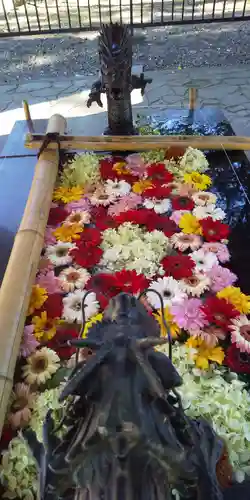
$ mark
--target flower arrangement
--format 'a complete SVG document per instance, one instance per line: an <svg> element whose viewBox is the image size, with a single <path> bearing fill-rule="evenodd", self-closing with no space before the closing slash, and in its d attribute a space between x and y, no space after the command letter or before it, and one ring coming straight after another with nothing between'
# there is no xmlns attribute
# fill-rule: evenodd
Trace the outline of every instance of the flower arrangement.
<svg viewBox="0 0 250 500"><path fill-rule="evenodd" d="M145 305L158 321L162 336L166 335L159 298L149 290L157 290L163 299L165 317L175 344L173 350L174 362L183 378L183 385L180 390L188 414L192 416L201 415L211 420L215 429L227 442L231 460L236 469L247 473L250 456L250 426L249 395L237 374L250 374L250 298L237 287L237 277L230 269L230 256L227 245L231 230L224 222L225 214L216 204L216 195L208 191L212 181L207 173L208 165L206 157L199 151L188 148L184 154L172 157L169 152L155 151L123 157L100 157L89 153L78 156L65 166L55 189L45 236L45 241L37 276L32 292L18 361L16 378L2 439L2 461L0 469L0 479L5 489L4 498L35 499L36 484L34 463L19 431L25 426L29 426L41 435L41 425L49 405L56 413L60 411L57 400L59 388L64 381L75 355L74 348L62 346L64 340L78 337L82 319L81 302L87 291L85 314L87 322L82 335L86 336L91 325L101 320L103 310L111 297L122 291L137 295L148 287Z"/></svg>

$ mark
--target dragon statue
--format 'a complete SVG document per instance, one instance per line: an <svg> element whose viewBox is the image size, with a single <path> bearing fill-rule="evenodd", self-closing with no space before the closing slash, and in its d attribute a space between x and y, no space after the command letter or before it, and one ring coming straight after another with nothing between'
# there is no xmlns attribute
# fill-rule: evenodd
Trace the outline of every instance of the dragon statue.
<svg viewBox="0 0 250 500"><path fill-rule="evenodd" d="M108 118L108 127L105 132L106 135L132 135L136 133L133 125L133 121L131 99L131 93L133 89L140 89L143 96L147 84L153 81L150 79L145 79L143 73L139 76L132 74L132 40L128 26L116 24L102 25L99 41L100 78L92 86L87 103L88 108L94 101L102 108L101 93L105 93L107 98Z"/></svg>
<svg viewBox="0 0 250 500"><path fill-rule="evenodd" d="M50 410L47 414L43 431L43 443L39 442L34 432L29 429L23 431L39 467L40 483L39 500L170 500L175 499L204 500L250 500L250 483L246 481L240 484L234 483L232 470L224 443L214 431L209 423L201 418L191 419L185 415L178 391L182 381L171 361L171 345L169 332L167 338L161 338L156 320L150 315L139 298L123 293L111 299L105 311L102 322L92 325L87 338L71 341L78 349L89 348L92 352L80 361L76 358L76 365L61 392L60 399L65 408L61 422L56 429ZM154 348L169 340L169 357Z"/></svg>

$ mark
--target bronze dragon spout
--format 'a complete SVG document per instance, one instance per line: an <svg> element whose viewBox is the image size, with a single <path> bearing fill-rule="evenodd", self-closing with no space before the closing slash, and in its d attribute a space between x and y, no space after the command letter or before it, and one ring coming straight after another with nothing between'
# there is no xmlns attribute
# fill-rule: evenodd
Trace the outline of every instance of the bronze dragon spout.
<svg viewBox="0 0 250 500"><path fill-rule="evenodd" d="M140 89L143 96L147 84L152 82L151 78L146 80L143 73L139 76L132 74L132 38L128 26L121 25L117 24L102 25L99 42L100 77L92 86L87 103L88 108L94 101L102 108L101 93L106 94L107 99L108 117L108 127L104 134L109 135L132 135L136 133L133 124L131 97L131 93L133 89Z"/></svg>
<svg viewBox="0 0 250 500"><path fill-rule="evenodd" d="M87 338L71 341L78 347L89 347L93 353L87 359L76 364L60 396L61 403L67 401L64 417L59 427L55 428L51 412L48 412L44 426L43 444L39 443L33 431L25 430L24 435L38 463L40 474L40 500L173 500L177 498L195 500L225 500L237 497L226 496L234 492L237 496L238 488L243 488L238 496L239 500L249 499L249 485L237 485L224 489L217 468L225 454L225 445L208 422L202 419L192 420L185 415L178 392L182 381L169 357L155 349L156 345L165 342L160 336L156 321L146 310L140 300L123 292L112 299L104 313L103 321L92 326Z"/></svg>

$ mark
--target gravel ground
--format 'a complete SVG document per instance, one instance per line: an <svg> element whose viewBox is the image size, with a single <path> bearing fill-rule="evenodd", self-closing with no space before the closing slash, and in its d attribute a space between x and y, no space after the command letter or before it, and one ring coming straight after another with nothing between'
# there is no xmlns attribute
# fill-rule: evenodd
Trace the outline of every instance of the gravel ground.
<svg viewBox="0 0 250 500"><path fill-rule="evenodd" d="M210 66L230 66L250 63L250 22L244 22L218 23L202 25L165 27L135 30L134 39L134 63L144 64L145 70ZM63 79L73 75L82 76L94 75L98 71L97 32L88 33L42 36L23 37L0 39L0 84L9 84L16 80L21 83L30 80L45 79L58 77Z"/></svg>

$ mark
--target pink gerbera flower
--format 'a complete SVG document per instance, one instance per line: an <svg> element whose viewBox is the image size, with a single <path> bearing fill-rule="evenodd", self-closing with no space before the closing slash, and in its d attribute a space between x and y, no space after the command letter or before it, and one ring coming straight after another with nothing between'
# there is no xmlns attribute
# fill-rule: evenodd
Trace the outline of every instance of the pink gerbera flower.
<svg viewBox="0 0 250 500"><path fill-rule="evenodd" d="M20 356L21 356L25 358L30 356L36 349L39 345L39 343L36 339L33 333L34 331L34 325L28 325L24 327L24 328L22 340L20 348Z"/></svg>
<svg viewBox="0 0 250 500"><path fill-rule="evenodd" d="M66 204L64 208L69 212L78 210L83 211L88 211L91 209L91 205L89 200L87 199L89 198L81 198L80 200L71 202L67 204Z"/></svg>
<svg viewBox="0 0 250 500"><path fill-rule="evenodd" d="M113 216L118 216L120 213L135 209L136 209L136 207L142 203L142 197L139 195L134 193L130 193L122 197L115 203L111 205L108 209L108 215Z"/></svg>
<svg viewBox="0 0 250 500"><path fill-rule="evenodd" d="M57 277L55 276L54 271L51 270L46 273L42 273L37 276L36 283L37 284L41 287L46 289L46 290L49 295L52 294L59 293L61 292L60 283Z"/></svg>
<svg viewBox="0 0 250 500"><path fill-rule="evenodd" d="M207 242L203 244L202 249L205 253L211 252L215 253L219 261L222 263L228 262L230 259L230 255L227 246L224 244L216 242Z"/></svg>
<svg viewBox="0 0 250 500"><path fill-rule="evenodd" d="M50 226L46 227L44 239L45 246L52 245L54 245L56 243L56 239L53 233L55 230L55 228L53 227L48 227Z"/></svg>
<svg viewBox="0 0 250 500"><path fill-rule="evenodd" d="M205 341L209 348L210 347L214 347L218 344L219 340L224 340L226 337L226 332L221 328L219 328L215 326L210 326L198 331L193 334L194 337L199 337L203 340Z"/></svg>
<svg viewBox="0 0 250 500"><path fill-rule="evenodd" d="M219 292L220 291L228 286L231 286L236 280L237 282L237 276L233 273L227 268L225 268L217 264L216 264L207 272L207 276L211 279L211 291L215 293Z"/></svg>
<svg viewBox="0 0 250 500"><path fill-rule="evenodd" d="M135 153L128 155L126 159L127 163L127 166L131 173L139 177L143 177L145 173L147 168L145 163L143 159L140 154L136 153Z"/></svg>
<svg viewBox="0 0 250 500"><path fill-rule="evenodd" d="M173 316L176 323L179 327L185 329L191 334L193 334L203 328L208 324L205 315L201 310L202 302L200 299L192 298L190 299L186 299L182 302L180 304L176 304L171 307L170 311Z"/></svg>
<svg viewBox="0 0 250 500"><path fill-rule="evenodd" d="M171 216L170 217L171 221L172 220L178 225L180 220L183 215L189 212L190 211L184 210L175 210L177 211L173 211Z"/></svg>

